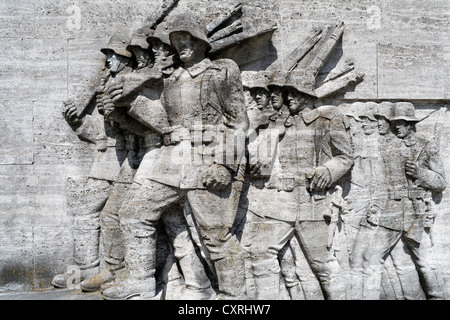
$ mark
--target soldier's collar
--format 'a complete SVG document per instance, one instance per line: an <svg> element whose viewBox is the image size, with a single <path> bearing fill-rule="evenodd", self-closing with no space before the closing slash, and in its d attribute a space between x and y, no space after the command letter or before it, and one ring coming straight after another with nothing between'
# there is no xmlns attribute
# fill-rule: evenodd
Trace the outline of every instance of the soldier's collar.
<svg viewBox="0 0 450 320"><path fill-rule="evenodd" d="M211 61L209 58L205 58L205 59L198 63L188 68L182 68L185 70L189 73L190 76L194 78L195 77L207 70L211 65Z"/></svg>
<svg viewBox="0 0 450 320"><path fill-rule="evenodd" d="M416 135L415 134L411 134L410 136L404 139L403 138L403 143L404 141L405 145L409 147L410 146L415 145L418 141L418 139Z"/></svg>
<svg viewBox="0 0 450 320"><path fill-rule="evenodd" d="M311 110L306 110L300 113L304 121L308 124L316 120L320 115L320 114L319 110L315 109Z"/></svg>

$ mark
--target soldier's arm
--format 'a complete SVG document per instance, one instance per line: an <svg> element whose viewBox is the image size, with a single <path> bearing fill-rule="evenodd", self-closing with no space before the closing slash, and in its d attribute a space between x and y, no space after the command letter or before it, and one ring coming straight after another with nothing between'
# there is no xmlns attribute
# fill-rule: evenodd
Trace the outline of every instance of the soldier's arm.
<svg viewBox="0 0 450 320"><path fill-rule="evenodd" d="M241 75L238 65L233 60L224 60L224 64L225 68L222 72L224 79L223 79L219 94L221 95L223 105L222 106L222 111L225 118L225 125L235 130L241 130L246 134L249 127L249 121L245 104L242 82Z"/></svg>
<svg viewBox="0 0 450 320"><path fill-rule="evenodd" d="M216 82L215 89L221 104L220 106L223 117L223 123L227 128L227 142L235 141L233 150L225 150L234 153L234 160L230 164L228 160L223 164L229 169L235 172L237 170L245 151L245 146L244 142L249 128L249 121L245 104L242 82L239 68L235 62L231 60L225 59L218 63L219 70L216 76L220 77L220 81Z"/></svg>
<svg viewBox="0 0 450 320"><path fill-rule="evenodd" d="M337 115L331 119L330 142L330 149L332 158L323 164L329 171L331 176L331 184L335 183L350 170L353 164L353 152L351 146L350 137L344 125L343 116Z"/></svg>
<svg viewBox="0 0 450 320"><path fill-rule="evenodd" d="M418 169L419 177L417 181L416 181L418 185L435 192L441 192L445 190L447 185L445 177L443 165L439 152L438 146L433 142L427 144L424 150L421 158L419 158L419 171Z"/></svg>
<svg viewBox="0 0 450 320"><path fill-rule="evenodd" d="M101 121L100 117L96 117L89 115L85 115L82 119L81 123L76 130L76 133L80 140L86 141L90 143L96 143L97 138L100 133L101 129Z"/></svg>

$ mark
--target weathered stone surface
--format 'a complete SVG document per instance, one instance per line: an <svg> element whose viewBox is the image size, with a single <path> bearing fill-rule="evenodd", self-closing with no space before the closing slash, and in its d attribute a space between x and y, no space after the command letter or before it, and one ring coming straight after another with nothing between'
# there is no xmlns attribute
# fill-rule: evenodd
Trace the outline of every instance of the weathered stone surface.
<svg viewBox="0 0 450 320"><path fill-rule="evenodd" d="M0 59L0 181L0 291L23 291L68 285L68 281L82 282L81 289L91 291L117 277L118 287L103 288L103 298L210 299L233 296L255 299L315 299L346 298L417 299L450 297L450 274L447 235L450 231L448 191L435 181L422 182L435 173L450 177L448 111L450 58L448 21L450 6L449 1L356 1L324 0L289 1L121 0L107 5L100 0L72 1L25 0L1 2L0 33L6 52ZM412 228L396 234L402 237L381 266L374 262L381 244L353 247L353 243L380 240L386 229L401 230L389 217L401 213L375 209L382 199L395 209L398 200L417 208L401 212L410 219L422 204L434 204L437 215L430 232L422 227L422 239ZM404 163L417 150L399 137L390 144L376 126L373 112L383 105L404 106L411 101L417 122L417 139L432 139L418 156L419 171ZM192 61L175 33L169 40L171 22L211 44L211 52ZM435 255L430 260L420 252L421 263L430 263L442 281L442 291L435 289L433 281L418 284L421 269L413 264L413 255L400 252L417 249L411 238ZM155 42L141 42L153 46L150 62L135 47L111 46L116 35L126 43L146 23L140 34L159 36L167 42L158 53ZM361 271L358 258L383 271L376 290L360 289L355 280ZM218 142L230 137L239 139L239 129L243 134L248 162L239 163L240 156L219 158L227 150ZM421 181L417 187L422 196L412 197L411 185L403 184L395 196L380 178L392 179L401 175ZM215 163L180 164L182 145L194 152L191 161L215 159ZM190 17L170 20L189 10L199 16L198 30L183 25ZM68 299L78 299L77 292L59 291ZM163 31L155 29L162 20L168 23ZM118 275L125 265L129 276ZM382 165L395 174L383 174ZM205 48L193 47L194 56ZM131 62L139 56L141 64ZM50 291L49 300L58 292ZM352 284L347 291L342 284Z"/></svg>

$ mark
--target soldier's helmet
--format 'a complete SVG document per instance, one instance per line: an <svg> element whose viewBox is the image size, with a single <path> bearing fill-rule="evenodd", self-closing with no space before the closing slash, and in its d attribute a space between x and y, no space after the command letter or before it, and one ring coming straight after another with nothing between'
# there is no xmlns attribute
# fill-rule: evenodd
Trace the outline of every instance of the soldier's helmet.
<svg viewBox="0 0 450 320"><path fill-rule="evenodd" d="M130 58L132 57L132 53L128 50L126 48L129 43L129 39L127 39L124 37L117 34L111 36L108 42L107 47L101 49L100 51L106 55L110 52L113 52L117 54L125 57Z"/></svg>
<svg viewBox="0 0 450 320"><path fill-rule="evenodd" d="M408 121L411 122L417 122L421 121L415 116L415 109L413 104L409 102L397 102L392 109L391 117L391 121L402 120Z"/></svg>
<svg viewBox="0 0 450 320"><path fill-rule="evenodd" d="M288 74L288 72L283 70L278 70L276 71L271 73L270 76L268 85L267 85L270 90L274 87L282 87L285 85Z"/></svg>
<svg viewBox="0 0 450 320"><path fill-rule="evenodd" d="M287 74L285 84L284 82L284 87L289 88L293 88L299 92L306 94L313 97L317 97L317 96L314 90L315 84L315 80L309 72L302 70L293 70Z"/></svg>
<svg viewBox="0 0 450 320"><path fill-rule="evenodd" d="M346 104L348 103L342 104L339 107L339 108L342 112L342 113L348 117L351 117L355 119L356 121L361 122L362 120L359 116L361 113L361 103L355 102L357 103L352 103Z"/></svg>
<svg viewBox="0 0 450 320"><path fill-rule="evenodd" d="M211 50L211 45L208 40L207 33L207 29L205 25L201 21L199 17L193 13L189 12L190 13L182 13L172 18L171 23L172 24L171 31L169 35L170 40L174 34L178 32L187 32L193 37L201 41L205 44L207 48L207 52Z"/></svg>
<svg viewBox="0 0 450 320"><path fill-rule="evenodd" d="M375 117L383 117L388 120L391 120L392 110L394 106L394 103L385 101L379 104L378 104L376 112L374 113Z"/></svg>
<svg viewBox="0 0 450 320"><path fill-rule="evenodd" d="M377 111L377 104L374 102L359 103L361 104L359 107L358 103L359 105L358 101L356 104L357 104L358 115L361 119L361 117L366 117L372 121L376 121L375 114Z"/></svg>
<svg viewBox="0 0 450 320"><path fill-rule="evenodd" d="M171 46L171 44L169 36L170 30L171 32L170 24L166 22L161 22L156 28L153 32L153 33L149 34L149 35L146 40L149 44L152 44L155 40L159 40L160 41L164 44L170 46Z"/></svg>
<svg viewBox="0 0 450 320"><path fill-rule="evenodd" d="M271 73L266 71L248 71L242 73L242 80L243 86L250 89L261 88L268 92L269 92L268 86L270 79Z"/></svg>
<svg viewBox="0 0 450 320"><path fill-rule="evenodd" d="M137 29L133 35L133 36L129 44L126 48L127 50L132 51L134 47L139 47L143 49L147 49L148 47L148 42L146 41L149 36L151 35L152 31L150 28L144 27L143 28Z"/></svg>

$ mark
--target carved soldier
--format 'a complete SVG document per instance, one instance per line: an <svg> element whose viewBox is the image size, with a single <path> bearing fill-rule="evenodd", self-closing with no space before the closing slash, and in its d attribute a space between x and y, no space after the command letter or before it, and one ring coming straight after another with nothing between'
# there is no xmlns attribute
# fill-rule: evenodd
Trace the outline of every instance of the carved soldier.
<svg viewBox="0 0 450 320"><path fill-rule="evenodd" d="M124 252L119 222L119 211L144 154L150 146L149 142L153 140L153 144L157 144L159 140L159 136L147 128L142 124L127 114L123 108L117 108L112 104L109 92L110 87L117 85L116 77L107 83L105 93L99 98L103 103L102 110L104 110L106 119L115 124L116 130L120 131L125 138L126 144L127 155L121 164L120 171L115 184L105 205L100 215L100 225L103 254L101 255L103 259L102 270L94 276L81 282L81 289L88 292L99 290L103 284L113 280L123 271L124 267L123 257ZM108 47L101 50L109 57L119 53L126 53L131 51L133 56L138 62L137 68L140 69L147 66L149 57L145 55L145 49L141 46L144 46L141 37L134 37L126 49L119 48L119 45L125 46L124 42L116 45L116 51L112 52ZM125 77L133 72L122 72L120 76Z"/></svg>
<svg viewBox="0 0 450 320"><path fill-rule="evenodd" d="M414 106L410 103L404 102L397 102L394 107L390 120L394 122L394 129L398 140L391 142L393 146L382 156L386 167L387 191L388 198L383 208L379 210L378 227L371 244L364 254L364 273L367 275L364 280L364 299L379 299L382 268L385 257L395 249L402 242L410 250L412 258L421 279L422 287L428 299L445 299L439 277L435 269L432 257L432 245L424 229L424 225L428 216L432 216L432 194L442 192L446 187L444 172L437 145L415 130L415 124L420 120L416 118ZM402 281L402 288L406 298L417 296L413 291L418 289L408 287L408 281Z"/></svg>
<svg viewBox="0 0 450 320"><path fill-rule="evenodd" d="M74 256L75 262L81 269L80 281L89 278L98 273L100 260L99 255L100 214L117 179L121 168L121 164L127 157L127 153L125 137L117 130L115 121L108 121L105 117L109 112L105 108L103 102L105 95L99 93L94 96L96 100L96 107L91 114L84 114L84 110L88 107L77 101L69 101L65 103L64 115L66 120L75 130L80 139L87 141L96 145L97 153L87 181L76 181L80 179L71 179L69 189L75 189L69 193L69 206L74 209L74 225L73 229L74 241ZM115 79L118 73L131 72L131 53L123 48L124 41L115 36L110 39L108 47L101 50L106 56L106 66L109 72L104 80L104 87L97 90L97 92L105 91L105 85ZM65 287L70 273L64 273L54 277L52 283L57 287Z"/></svg>
<svg viewBox="0 0 450 320"><path fill-rule="evenodd" d="M147 96L150 89L153 93L158 90L159 82L162 81L163 72L167 72L164 60L169 57L165 54L170 52L170 48L164 48L164 53L160 50L164 41L169 47L165 24L161 23L152 35L139 33L137 39L132 40L127 48L139 54L150 44L155 44L154 51L158 51L154 64L150 65L142 61L143 67L135 69L150 77L140 78L133 75L124 76L119 84L115 84L109 89L109 100L114 101L124 101L122 105L112 104L110 115L122 120L120 124L127 124L126 129L134 130L139 129L142 137L141 156L145 156L139 171L136 164L133 171L126 175L126 188L114 190L103 211L102 227L105 267L98 275L81 283L81 288L86 291L106 290L128 275L124 272L117 278L124 266L124 251L119 222L119 210L125 197L130 197L128 187L137 171L137 181L142 178L148 165L148 161L158 150L161 145L161 137L157 130L163 121L156 119L157 113L153 114L153 119L149 119L148 114L153 111L157 111L156 107ZM173 206L167 209L163 217L163 225L171 244L184 278L184 284L178 298L201 299L209 298L213 293L203 265L196 252L181 208ZM137 85L136 79L144 81L137 92L130 100L122 99L123 95L123 81L130 81ZM171 278L175 278L181 275L169 266L165 268L172 270L170 275L163 275ZM127 110L131 112L140 122L129 116ZM141 69L150 66L149 73ZM168 295L176 293L168 292ZM112 205L109 205L113 198Z"/></svg>
<svg viewBox="0 0 450 320"><path fill-rule="evenodd" d="M103 291L103 296L107 299L123 299L135 296L152 297L156 295L155 270L156 238L155 227L168 206L183 200L194 216L203 241L208 249L216 272L220 297L243 297L245 293L245 282L243 252L238 240L230 231L235 218L242 183L239 177L242 171L239 156L233 153L228 161L220 157L227 152L217 147L215 151L214 162L206 163L190 162L192 155L196 157L202 154L205 144L238 138L239 133L244 139L248 126L248 120L244 104L240 72L236 64L230 60L211 61L204 56L211 48L206 36L206 29L197 18L190 14L184 14L174 17L172 30L169 35L172 45L176 48L183 65L164 81L164 87L161 99L167 114L170 127L164 130L164 144L155 160L143 184L133 183L132 189L121 210L121 222L125 247L125 259L129 275L115 286Z"/></svg>
<svg viewBox="0 0 450 320"><path fill-rule="evenodd" d="M313 110L310 104L313 93L312 84L303 73L290 73L286 84L288 107L290 114L284 123L286 131L277 148L276 159L274 163L270 178L263 179L250 185L247 195L248 201L248 209L253 215L265 219L265 223L249 224L247 234L252 238L254 245L250 250L254 268L258 267L257 274L260 281L255 283L260 296L276 295L280 269L279 268L278 254L290 238L295 234L304 250L307 260L312 261L311 268L318 276L325 298L330 299L345 299L345 284L342 280L340 267L331 248L336 219L331 195L339 179L348 172L353 163L351 144L344 124L343 115L333 106L323 106ZM261 238L277 239L277 241L269 244Z"/></svg>

